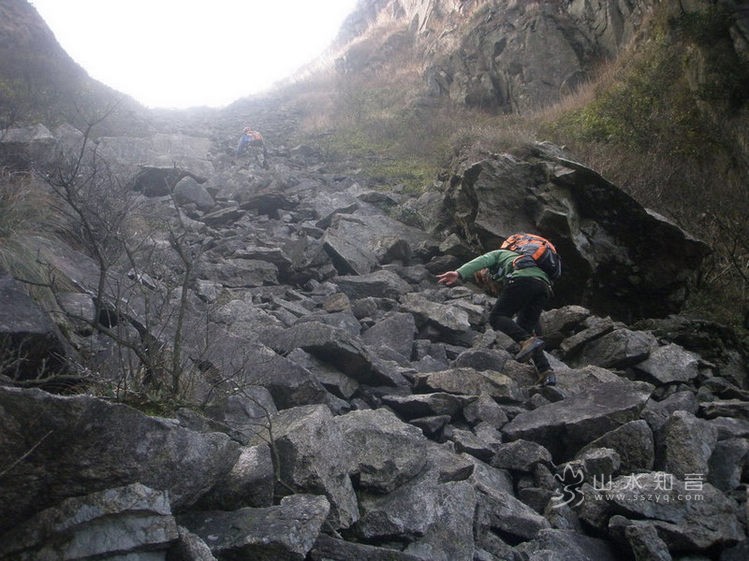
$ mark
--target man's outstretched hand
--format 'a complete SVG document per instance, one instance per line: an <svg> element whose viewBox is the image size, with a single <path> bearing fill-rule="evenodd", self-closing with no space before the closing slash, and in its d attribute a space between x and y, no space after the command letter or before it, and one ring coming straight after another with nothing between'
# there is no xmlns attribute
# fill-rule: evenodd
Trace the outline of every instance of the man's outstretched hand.
<svg viewBox="0 0 749 561"><path fill-rule="evenodd" d="M450 286L456 283L461 278L457 271L449 271L436 276L439 284L444 284Z"/></svg>

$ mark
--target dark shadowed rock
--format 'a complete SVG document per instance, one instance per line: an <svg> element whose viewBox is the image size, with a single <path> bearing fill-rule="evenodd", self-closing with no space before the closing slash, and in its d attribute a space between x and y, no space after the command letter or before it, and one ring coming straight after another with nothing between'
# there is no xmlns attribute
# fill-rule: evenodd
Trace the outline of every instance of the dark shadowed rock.
<svg viewBox="0 0 749 561"><path fill-rule="evenodd" d="M0 374L22 379L42 377L62 372L67 351L57 328L50 318L42 311L33 299L26 294L12 277L3 274L0 270L0 339Z"/></svg>

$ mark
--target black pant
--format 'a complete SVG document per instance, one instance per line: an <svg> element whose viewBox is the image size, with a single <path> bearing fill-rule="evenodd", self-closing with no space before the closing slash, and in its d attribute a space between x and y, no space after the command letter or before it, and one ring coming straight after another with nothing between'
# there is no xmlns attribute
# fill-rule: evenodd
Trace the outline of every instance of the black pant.
<svg viewBox="0 0 749 561"><path fill-rule="evenodd" d="M520 277L505 282L503 289L490 313L489 322L493 329L501 331L518 343L527 339L534 334L541 335L539 319L544 307L550 296L551 289L546 283L539 279L527 277ZM534 352L532 358L537 370L542 371L549 368L549 363L542 350Z"/></svg>

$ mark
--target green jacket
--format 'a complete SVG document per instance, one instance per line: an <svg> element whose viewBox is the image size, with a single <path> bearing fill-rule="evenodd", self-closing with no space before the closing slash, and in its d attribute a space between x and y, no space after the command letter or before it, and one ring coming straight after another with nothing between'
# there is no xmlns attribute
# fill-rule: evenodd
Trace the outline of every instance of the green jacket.
<svg viewBox="0 0 749 561"><path fill-rule="evenodd" d="M474 273L487 267L495 280L501 282L507 279L526 277L537 278L544 281L550 286L552 284L548 276L543 270L538 267L533 266L515 270L512 263L520 255L512 251L499 249L488 252L474 259L458 268L457 271L463 280L472 278Z"/></svg>

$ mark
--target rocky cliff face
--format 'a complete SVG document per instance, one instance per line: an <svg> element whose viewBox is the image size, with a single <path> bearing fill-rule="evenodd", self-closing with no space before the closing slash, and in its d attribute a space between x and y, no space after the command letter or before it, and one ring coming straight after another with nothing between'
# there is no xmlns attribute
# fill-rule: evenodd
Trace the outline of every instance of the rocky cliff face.
<svg viewBox="0 0 749 561"><path fill-rule="evenodd" d="M459 103L501 112L522 112L554 103L590 77L593 69L603 61L616 55L632 40L656 3L652 0L590 2L581 0L558 2L521 2L506 0L381 0L360 3L358 9L346 22L339 38L337 48L344 52L338 62L339 70L355 73L384 66L394 51L409 51L411 60L423 68L426 95L446 96Z"/></svg>

